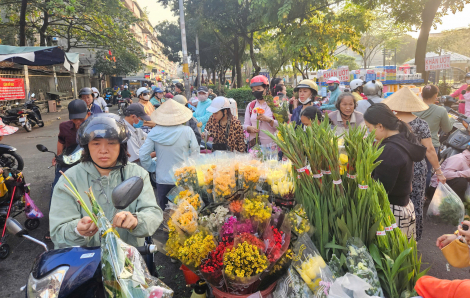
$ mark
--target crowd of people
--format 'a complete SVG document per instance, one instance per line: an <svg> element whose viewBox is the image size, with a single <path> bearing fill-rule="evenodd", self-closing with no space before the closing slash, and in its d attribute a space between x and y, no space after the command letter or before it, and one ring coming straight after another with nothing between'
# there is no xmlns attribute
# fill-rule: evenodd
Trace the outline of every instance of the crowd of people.
<svg viewBox="0 0 470 298"><path fill-rule="evenodd" d="M46 240L52 240L56 248L78 245L94 246L99 245L98 229L65 187L62 172L66 174L80 193L92 189L99 203L123 240L132 245L141 246L145 237L153 235L163 220L162 212L168 203L167 195L175 185L169 173L172 168L190 156L207 150L244 152L257 145L270 145L272 141L265 131L275 134L279 123L267 102L267 95L280 96L289 106L289 121L298 126L309 126L316 121L323 121L326 115L339 136L352 127L366 127L381 144L383 151L378 159L382 163L374 170L373 177L384 185L398 226L409 238L421 239L423 232L423 212L426 195L430 198L438 183L447 184L463 199L470 177L470 150L448 158L441 166L438 159L439 131L450 132L454 124L443 107L436 105L439 89L433 85L424 86L420 96L406 87L383 99L383 86L379 81L362 82L350 81L349 90L341 91L339 79L333 77L326 82L329 92L326 98L320 98L318 84L312 80L301 80L294 89L295 96L288 100L285 83L277 77L270 82L265 76L253 76L250 82L253 99L247 105L242 123L238 118L238 109L235 100L215 95L205 85L197 88L195 96L188 101L184 95L184 86L176 83L174 95L166 93L160 88L141 87L136 92L134 102L125 109L123 118L109 112L108 105L97 88L83 88L79 93L79 98L68 104L69 120L60 124L57 145L57 155L67 154L79 147L83 148L81 163L69 168L53 159L56 170L50 204L50 233L45 236ZM112 191L119 183L133 176L144 178L144 188L138 199L125 210L116 214L110 198ZM470 233L460 228L455 236L445 235L436 240L440 249L458 238L470 240Z"/></svg>

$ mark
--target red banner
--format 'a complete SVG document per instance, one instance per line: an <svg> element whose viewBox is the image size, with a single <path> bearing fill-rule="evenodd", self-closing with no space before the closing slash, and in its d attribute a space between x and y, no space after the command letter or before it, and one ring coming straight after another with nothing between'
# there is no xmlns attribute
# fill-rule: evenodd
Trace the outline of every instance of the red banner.
<svg viewBox="0 0 470 298"><path fill-rule="evenodd" d="M25 94L24 80L20 78L0 78L0 100L6 100L23 99L26 97Z"/></svg>

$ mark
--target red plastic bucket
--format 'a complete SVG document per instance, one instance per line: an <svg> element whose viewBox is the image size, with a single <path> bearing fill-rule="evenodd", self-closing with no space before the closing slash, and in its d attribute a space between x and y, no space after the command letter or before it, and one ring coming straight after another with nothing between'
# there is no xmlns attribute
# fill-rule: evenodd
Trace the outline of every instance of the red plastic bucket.
<svg viewBox="0 0 470 298"><path fill-rule="evenodd" d="M184 265L181 265L181 266L179 269L183 271L183 274L185 278L186 282L187 285L194 284L200 279L200 277L194 273L188 268Z"/></svg>
<svg viewBox="0 0 470 298"><path fill-rule="evenodd" d="M212 287L213 295L217 298L246 298L252 295L254 294L240 295L235 295L220 291L214 287ZM277 282L275 282L262 292L261 290L261 296L264 297L268 295L269 294L273 293L276 286Z"/></svg>

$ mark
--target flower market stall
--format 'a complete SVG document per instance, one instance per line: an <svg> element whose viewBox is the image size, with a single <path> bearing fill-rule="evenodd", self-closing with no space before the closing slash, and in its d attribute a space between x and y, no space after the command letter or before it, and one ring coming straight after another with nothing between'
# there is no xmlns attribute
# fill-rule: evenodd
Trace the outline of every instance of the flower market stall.
<svg viewBox="0 0 470 298"><path fill-rule="evenodd" d="M165 246L169 256L179 260L201 278L209 283L216 297L248 296L259 291L263 297L270 292L275 297L347 297L339 295L349 283L362 287L365 297L413 297L415 283L426 271L422 271L415 240L408 240L395 223L384 187L371 177L381 151L372 134L367 135L364 128L353 128L339 138L326 120L305 129L293 124L281 124L276 135L268 134L287 157L287 161L278 161L277 154L255 155L220 152L190 159L175 167L171 172L177 186L169 195L168 222L169 238Z"/></svg>

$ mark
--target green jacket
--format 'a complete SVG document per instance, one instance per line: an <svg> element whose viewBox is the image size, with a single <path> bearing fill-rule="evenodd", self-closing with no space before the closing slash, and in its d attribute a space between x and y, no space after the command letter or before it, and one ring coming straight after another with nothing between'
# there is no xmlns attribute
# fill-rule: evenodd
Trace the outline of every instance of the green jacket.
<svg viewBox="0 0 470 298"><path fill-rule="evenodd" d="M454 121L455 119L449 118L448 114L445 108L434 104L430 104L428 109L424 111L420 112L414 112L413 114L427 122L431 132L432 142L434 147L438 147L440 146L438 134L439 130L441 129L446 133L452 130Z"/></svg>
<svg viewBox="0 0 470 298"><path fill-rule="evenodd" d="M100 246L99 232L92 237L82 237L74 231L81 217L88 216L64 185L68 184L64 177L60 177L54 189L49 217L51 236L55 249L73 246ZM153 235L163 220L163 212L157 204L154 192L150 182L148 172L136 164L130 163L123 168L124 180L134 176L141 176L144 180L144 187L139 197L124 210L136 214L138 221L136 228L131 231L126 229L116 228L123 241L133 246L142 246L144 242L144 237ZM108 219L112 222L112 218L117 212L112 203L112 192L115 187L122 182L120 170L112 170L108 176L100 176L99 172L91 162L85 162L77 165L67 170L66 174L83 198L91 211L91 205L85 193L91 185L94 194Z"/></svg>

